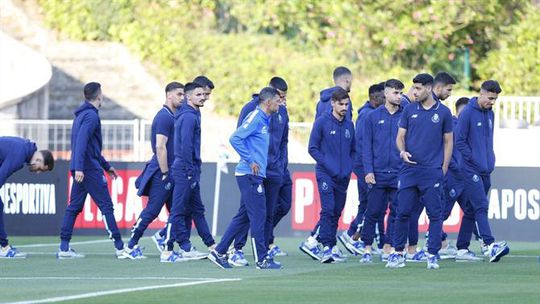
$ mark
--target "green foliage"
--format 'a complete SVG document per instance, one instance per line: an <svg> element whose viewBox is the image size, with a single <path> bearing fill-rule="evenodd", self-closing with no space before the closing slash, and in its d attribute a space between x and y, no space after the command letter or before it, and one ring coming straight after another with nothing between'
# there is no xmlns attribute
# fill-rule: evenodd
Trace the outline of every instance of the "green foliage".
<svg viewBox="0 0 540 304"><path fill-rule="evenodd" d="M505 94L524 95L536 95L540 94L540 50L540 9L531 6L527 13L521 15L521 22L505 30L505 34L499 41L499 46L497 50L490 52L479 68L479 73L483 79L492 78L500 81Z"/></svg>
<svg viewBox="0 0 540 304"><path fill-rule="evenodd" d="M70 37L83 40L109 40L122 42L142 58L158 65L162 78L186 81L200 74L207 74L217 85L214 96L219 112L236 115L240 107L274 75L280 75L288 81L291 89L288 97L292 121L311 121L320 89L332 86L331 73L335 66L345 65L353 69L354 79L352 98L357 109L366 98L367 86L397 76L407 83L417 71L436 72L440 70L449 71L460 79L463 74L463 49L470 49L474 78L476 64L486 59L494 61L493 49L506 46L498 40L509 33L506 28L520 31L523 13L529 6L526 0L441 1L413 0L320 1L316 0L196 0L82 0L78 1L40 0L49 24ZM482 78L495 73L482 62L481 66Z"/></svg>

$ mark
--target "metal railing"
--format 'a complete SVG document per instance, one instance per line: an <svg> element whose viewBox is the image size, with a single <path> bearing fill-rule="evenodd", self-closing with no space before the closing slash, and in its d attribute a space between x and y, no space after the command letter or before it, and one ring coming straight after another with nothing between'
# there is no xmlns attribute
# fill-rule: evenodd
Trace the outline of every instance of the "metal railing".
<svg viewBox="0 0 540 304"><path fill-rule="evenodd" d="M151 120L102 120L103 154L109 161L147 161L152 155L150 144ZM35 141L40 149L49 149L54 152L55 156L60 159L71 159L71 120L2 120L0 124L0 136L21 136ZM540 128L540 97L500 97L494 109L496 117L496 127L508 129ZM290 162L297 162L302 163L312 159L307 155L307 148L312 122L291 122L289 125L290 129L289 140L289 152ZM453 99L447 102L453 111Z"/></svg>

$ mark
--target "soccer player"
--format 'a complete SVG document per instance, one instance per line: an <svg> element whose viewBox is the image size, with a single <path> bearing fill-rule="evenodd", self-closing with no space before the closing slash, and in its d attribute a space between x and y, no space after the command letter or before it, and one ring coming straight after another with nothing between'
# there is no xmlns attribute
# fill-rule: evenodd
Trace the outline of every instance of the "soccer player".
<svg viewBox="0 0 540 304"><path fill-rule="evenodd" d="M320 99L316 107L316 113L315 120L319 117L324 113L332 113L331 97L334 91L340 88L344 90L348 93L350 92L352 83L352 74L350 70L346 67L341 66L334 69L333 74L333 79L335 86L330 88L325 89L320 92ZM352 102L349 102L348 109L346 115L348 120L352 120L352 113L353 109Z"/></svg>
<svg viewBox="0 0 540 304"><path fill-rule="evenodd" d="M61 241L57 259L81 258L85 256L74 251L69 244L72 236L75 220L84 207L84 202L89 193L103 215L105 227L110 238L114 240L115 253L118 259L134 259L124 249L124 245L114 215L114 210L107 183L107 179L103 174L104 169L114 180L117 176L117 172L105 159L101 154L102 144L101 122L98 111L104 101L100 83L91 82L84 85L84 94L85 100L75 112L75 117L72 127L71 145L72 155L70 165L70 170L74 180L71 188L70 201L64 215L60 237Z"/></svg>
<svg viewBox="0 0 540 304"><path fill-rule="evenodd" d="M351 253L357 255L362 255L364 252L364 244L359 240L364 222L364 214L366 210L367 200L367 185L365 181L364 169L362 159L362 143L363 131L367 115L380 106L384 104L385 100L385 90L384 83L370 85L368 92L369 100L358 110L358 114L355 126L356 146L356 151L353 170L357 178L358 196L359 200L358 211L356 217L351 223L349 229L340 234L338 238L345 248ZM380 229L384 226L379 225Z"/></svg>
<svg viewBox="0 0 540 304"><path fill-rule="evenodd" d="M426 257L424 250L417 251L418 237L418 220L424 208L422 204L418 204L418 208L414 211L414 215L411 217L409 229L409 242L407 249L406 260L414 262L425 261ZM450 97L453 90L453 87L456 83L455 79L449 74L445 72L438 72L434 78L433 85L433 97L436 102L440 102L445 100ZM442 237L442 246L439 252L440 256L453 257L457 250L455 247L446 240L447 234L443 232ZM429 240L426 236L426 242ZM427 245L425 249L427 252ZM409 102L410 98L408 98Z"/></svg>
<svg viewBox="0 0 540 304"><path fill-rule="evenodd" d="M336 235L339 218L345 205L346 195L355 156L355 135L354 126L351 120L346 117L350 101L348 93L344 89L338 88L333 93L331 98L332 112L324 112L314 123L309 142L309 152L316 162L316 174L321 202L320 223L320 239L323 246L321 261L323 263L343 262L345 258L336 245Z"/></svg>
<svg viewBox="0 0 540 304"><path fill-rule="evenodd" d="M367 208L365 214L365 226L362 233L362 240L365 245L365 252L360 260L361 263L372 263L372 254L371 249L375 233L376 224L383 220L389 203L395 204L395 199L398 173L402 166L402 162L395 144L398 131L398 126L403 110L400 105L404 86L402 82L396 79L391 79L385 82L385 104L369 113L366 118L363 130L363 166L365 174L364 178L367 185ZM387 236L392 236L393 219L389 219ZM390 251L390 240L383 240L386 246L385 250Z"/></svg>
<svg viewBox="0 0 540 304"><path fill-rule="evenodd" d="M429 227L430 237L428 243L427 269L439 269L437 257L438 252L441 246L442 220L442 203L441 198L443 177L448 169L452 150L452 117L449 109L433 98L432 90L433 86L433 76L424 73L416 75L413 81L413 92L416 102L408 105L404 110L401 118L396 142L400 155L404 162L404 166L398 176L398 202L393 243L396 252L390 255L386 267L393 268L405 267L405 259L403 251L408 233L409 220L413 211L421 201L425 205L430 222Z"/></svg>
<svg viewBox="0 0 540 304"><path fill-rule="evenodd" d="M174 185L173 190L172 207L168 218L166 239L167 249L162 252L160 258L161 262L177 262L189 260L205 259L207 255L197 251L190 241L190 232L186 223L186 216L192 216L203 220L198 225L205 225L202 229L209 230L204 214L204 206L201 201L200 188L201 160L200 156L201 140L201 118L200 109L206 101L206 95L202 85L195 83L187 83L184 88L187 100L186 105L180 108L178 117L174 126L174 159L171 169ZM175 240L180 248L178 253L173 251Z"/></svg>
<svg viewBox="0 0 540 304"><path fill-rule="evenodd" d="M273 258L281 251L278 247L274 245L270 249L271 239L273 243L273 231L275 219L274 217L282 188L287 177L285 176L288 138L288 114L285 106L281 104L278 111L270 116L270 124L269 128L270 140L268 152L268 164L266 170L266 177L263 182L265 190L266 202L266 214L265 237L269 251L269 255ZM234 266L247 266L248 262L245 258L242 248L246 245L248 230L248 228L235 237L234 246L234 251L229 254L229 263ZM241 126L245 118L253 111L254 111L259 103L259 94L254 94L251 101L246 104L242 109L238 119L237 128ZM280 97L280 103L283 103L286 97L288 86L284 79L278 77L274 77L270 80L269 87L275 88L278 92Z"/></svg>
<svg viewBox="0 0 540 304"><path fill-rule="evenodd" d="M268 255L265 237L266 213L266 200L263 180L266 176L266 170L268 162L268 152L270 140L269 125L271 115L279 110L280 102L279 92L275 88L267 87L259 91L259 105L244 120L242 124L230 137L230 143L240 156L240 160L236 168L235 173L241 196L240 207L237 213L230 223L221 240L208 257L213 263L222 268L231 268L227 258L227 251L234 238L244 231L249 227L251 234L251 243L254 255L256 267L260 269L280 269L281 265L274 262L273 258Z"/></svg>
<svg viewBox="0 0 540 304"><path fill-rule="evenodd" d="M154 154L137 180L135 185L138 189L138 196L148 196L148 204L142 212L133 227L131 238L126 249L127 253L137 258L143 257L140 247L138 245L139 240L143 235L148 226L159 214L165 203L170 211L173 185L169 172L170 167L174 159L174 151L173 147L174 139L174 116L184 97L184 87L181 83L175 82L170 82L165 88L166 99L162 109L158 111L152 122L151 131L151 147Z"/></svg>
<svg viewBox="0 0 540 304"><path fill-rule="evenodd" d="M510 251L505 242L496 242L491 232L487 214L489 205L487 194L491 185L490 174L494 170L495 160L493 145L494 114L492 108L502 90L498 82L494 80L486 80L481 86L479 98L472 98L459 117L456 132L456 145L462 156L462 170L465 183L465 198L472 207L478 231L484 243L488 246L490 262L497 262ZM472 232L474 228L474 221L468 219L462 222L459 239L464 241L458 244L458 250L468 250Z"/></svg>
<svg viewBox="0 0 540 304"><path fill-rule="evenodd" d="M38 173L48 171L52 171L54 167L54 159L52 153L47 150L43 150L37 151L36 144L27 139L16 137L6 137L2 136L0 139L0 188L4 185L7 179L14 173L27 164L30 172ZM9 244L3 221L4 204L0 196L0 258L26 258L27 255Z"/></svg>
<svg viewBox="0 0 540 304"><path fill-rule="evenodd" d="M215 247L215 241L209 230L206 219L204 215L205 210L201 209L193 211L188 211L185 217L186 225L190 236L193 221L198 233L201 238L210 251ZM196 83L202 86L204 93L205 100L208 101L212 92L215 87L213 82L207 77L203 75L200 75L193 79L193 83ZM166 244L165 240L166 232L166 225L164 228L157 232L151 237L160 252L166 249ZM179 107L179 111L175 113L175 120L181 112L180 108L186 105L187 101L185 95ZM203 205L196 205L200 207Z"/></svg>

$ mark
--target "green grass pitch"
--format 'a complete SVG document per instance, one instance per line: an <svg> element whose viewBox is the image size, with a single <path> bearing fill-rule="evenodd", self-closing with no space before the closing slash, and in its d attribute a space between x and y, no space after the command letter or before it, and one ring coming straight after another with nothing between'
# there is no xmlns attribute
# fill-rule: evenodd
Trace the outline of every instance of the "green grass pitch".
<svg viewBox="0 0 540 304"><path fill-rule="evenodd" d="M440 270L427 270L425 263L408 263L404 269L385 269L384 264L378 261L371 265L361 265L356 257L349 256L347 263L324 265L310 259L296 248L302 239L279 239L280 245L290 255L278 259L285 267L281 270L258 270L251 266L223 271L207 260L173 264L159 263L158 252L149 238L143 238L140 244L146 247L147 260L117 260L113 255L112 242L96 237L75 237L73 247L78 251L87 255L86 259L70 260L56 260L54 255L58 246L56 237L11 237L10 242L29 254L26 260L0 260L0 303L47 303L62 300L67 303L291 303L453 303L540 303L540 264L537 257L540 253L540 243L525 243L509 242L512 252L498 263L458 263L448 260L442 261ZM199 241L197 237L193 237L199 250L206 249ZM83 243L91 240L104 240L97 243ZM155 286L162 287L158 289L140 289ZM477 243L472 245L473 249L478 249ZM250 254L248 260L253 261Z"/></svg>

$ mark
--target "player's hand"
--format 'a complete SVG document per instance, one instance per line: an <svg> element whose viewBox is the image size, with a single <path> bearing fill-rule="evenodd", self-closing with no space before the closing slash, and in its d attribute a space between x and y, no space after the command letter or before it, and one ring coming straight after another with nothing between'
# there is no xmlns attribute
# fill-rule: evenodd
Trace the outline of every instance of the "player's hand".
<svg viewBox="0 0 540 304"><path fill-rule="evenodd" d="M443 173L443 175L446 175L448 171L448 165L444 165L444 163L442 167Z"/></svg>
<svg viewBox="0 0 540 304"><path fill-rule="evenodd" d="M403 160L405 162L411 164L417 164L417 162L412 161L409 159L413 156L408 152L406 151L402 151L400 154L400 156Z"/></svg>
<svg viewBox="0 0 540 304"><path fill-rule="evenodd" d="M253 175L258 175L260 171L260 168L258 164L254 162L250 164L250 165Z"/></svg>
<svg viewBox="0 0 540 304"><path fill-rule="evenodd" d="M111 167L107 172L112 179L116 179L118 176L118 174L114 167Z"/></svg>
<svg viewBox="0 0 540 304"><path fill-rule="evenodd" d="M365 182L368 184L376 184L376 182L375 177L373 173L369 173L367 174L366 174L365 178Z"/></svg>
<svg viewBox="0 0 540 304"><path fill-rule="evenodd" d="M84 177L84 173L81 171L75 171L75 180L77 183L81 183L83 181Z"/></svg>

